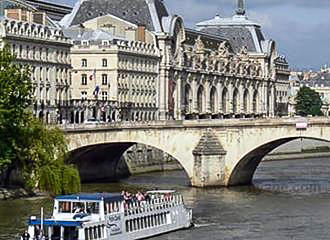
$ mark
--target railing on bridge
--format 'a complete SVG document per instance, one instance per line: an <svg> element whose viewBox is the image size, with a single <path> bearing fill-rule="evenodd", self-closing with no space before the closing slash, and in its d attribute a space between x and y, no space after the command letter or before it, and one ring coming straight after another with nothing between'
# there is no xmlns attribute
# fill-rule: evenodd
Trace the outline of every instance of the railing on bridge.
<svg viewBox="0 0 330 240"><path fill-rule="evenodd" d="M233 128L242 127L281 126L290 126L302 130L302 125L304 129L305 129L314 124L330 125L330 118L322 117L312 118L308 118L297 117L293 118L269 118L255 119L251 118L239 119L212 119L190 120L177 120L155 121L147 121L129 122L131 121L114 122L86 124L68 124L58 125L56 126L65 131L76 130L83 130L118 129L160 128L169 128L192 127L204 128L221 127Z"/></svg>

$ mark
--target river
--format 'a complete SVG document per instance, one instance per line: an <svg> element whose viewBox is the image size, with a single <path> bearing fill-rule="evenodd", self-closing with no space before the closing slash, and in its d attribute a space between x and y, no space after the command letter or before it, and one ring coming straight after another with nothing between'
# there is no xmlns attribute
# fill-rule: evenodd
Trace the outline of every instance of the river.
<svg viewBox="0 0 330 240"><path fill-rule="evenodd" d="M155 188L164 189L175 189L183 193L186 204L193 209L193 216L195 227L187 230L178 231L153 238L155 240L210 240L246 240L250 239L289 240L299 240L328 239L330 234L330 159L313 159L309 160L297 160L264 162L259 166L254 178L254 186L247 187L198 189L189 187L189 182L184 172L180 171L161 173L152 173L131 177L116 183L83 185L83 192L97 192L102 191L118 192L123 189L131 191ZM38 215L41 206L45 206L47 214L49 213L52 203L50 199L23 199L11 201L0 201L0 240L15 239L16 233L21 233L25 226L25 222L29 215Z"/></svg>

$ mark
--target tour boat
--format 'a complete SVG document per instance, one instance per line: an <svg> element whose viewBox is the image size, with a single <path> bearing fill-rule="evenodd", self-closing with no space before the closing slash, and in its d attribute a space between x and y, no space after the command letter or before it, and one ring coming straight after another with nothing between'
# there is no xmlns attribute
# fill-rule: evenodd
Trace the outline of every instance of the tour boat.
<svg viewBox="0 0 330 240"><path fill-rule="evenodd" d="M31 239L40 239L39 235L43 235L41 239L59 240L123 240L140 239L162 234L172 231L181 229L188 228L192 225L192 210L188 208L184 205L183 197L173 191L150 191L146 193L147 198L142 201L136 199L132 200L125 200L122 194L104 193L65 195L57 196L54 201L53 212L51 218L45 219L41 213L41 220L32 215L28 221L28 232Z"/></svg>

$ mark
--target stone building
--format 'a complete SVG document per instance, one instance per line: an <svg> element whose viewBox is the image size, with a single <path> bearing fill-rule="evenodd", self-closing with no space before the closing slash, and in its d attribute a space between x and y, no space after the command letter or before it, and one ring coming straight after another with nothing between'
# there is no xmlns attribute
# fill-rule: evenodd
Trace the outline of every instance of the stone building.
<svg viewBox="0 0 330 240"><path fill-rule="evenodd" d="M137 86L133 82L135 72L132 68L133 64L128 64L127 73L113 77L111 97L114 101L108 104L111 108L116 107L120 114L111 118L115 120L184 119L255 117L283 115L287 114L287 100L288 78L289 74L287 61L276 53L275 41L265 39L261 30L261 26L249 20L246 15L243 1L239 0L235 15L231 18L222 18L218 15L213 19L197 24L197 30L188 29L184 27L183 19L178 15L170 15L163 0L133 0L129 1L109 0L82 0L77 2L71 14L64 17L61 23L67 29L78 28L80 32L86 31L94 31L93 35L99 42L97 47L87 46L92 50L105 48L99 45L103 38L112 40L110 48L120 48L120 44L126 43L126 55L133 51L135 42L151 44L156 54L141 56L140 60L135 59L142 66L147 65L149 61L155 61L155 71L151 73L155 82L157 100L152 102L152 107L141 108L137 99L122 105L119 101L122 90L120 79L129 87L126 91L134 91L130 87ZM96 67L100 64L101 59L110 57L106 50L99 57ZM150 39L141 39L141 29L145 30ZM142 96L147 92L139 87L134 93ZM79 69L74 82L82 82ZM78 48L81 53L83 47L75 46L72 51L76 55ZM147 76L141 76L137 82L144 82ZM87 93L88 101L92 101L93 95ZM89 92L93 92L96 86L92 84ZM82 98L80 89L75 97ZM86 71L95 72L93 67ZM134 105L133 110L127 111L127 105L130 109ZM78 56L77 64L74 68L79 65L80 61ZM125 112L129 112L130 116L125 116ZM101 73L96 78L100 81ZM132 53L129 59L137 53ZM89 41L88 36L84 41ZM149 117L151 111L153 117Z"/></svg>
<svg viewBox="0 0 330 240"><path fill-rule="evenodd" d="M11 49L12 53L16 55L16 60L19 65L29 65L33 82L35 102L33 106L33 112L35 116L43 120L47 123L58 123L67 117L69 105L70 69L71 69L70 60L70 52L71 42L68 38L64 36L62 30L43 12L38 11L36 8L23 1L15 0L1 1L0 10L0 37L1 47L8 45Z"/></svg>
<svg viewBox="0 0 330 240"><path fill-rule="evenodd" d="M157 119L158 83L158 68L160 55L159 50L155 45L155 39L153 35L142 26L126 22L108 15L97 18L84 23L82 27L70 27L65 30L66 35L72 37L74 45L71 49L71 56L73 69L72 82L72 94L71 99L75 107L71 115L71 122L81 123L91 118L103 121L148 121ZM110 24L115 21L117 26Z"/></svg>

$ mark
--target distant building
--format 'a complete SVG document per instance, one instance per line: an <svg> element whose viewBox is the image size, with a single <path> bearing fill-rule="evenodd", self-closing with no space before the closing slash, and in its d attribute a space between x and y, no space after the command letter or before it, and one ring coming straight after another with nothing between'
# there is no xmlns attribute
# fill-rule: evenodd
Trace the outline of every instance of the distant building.
<svg viewBox="0 0 330 240"><path fill-rule="evenodd" d="M296 103L295 98L300 88L304 86L308 87L318 92L320 96L323 103L322 111L325 116L330 116L330 72L324 69L322 71L313 74L313 77L308 78L308 81L301 76L306 76L306 74L300 74L296 72L292 72L290 76L289 101L289 115L291 116L295 115L295 109Z"/></svg>
<svg viewBox="0 0 330 240"><path fill-rule="evenodd" d="M325 116L330 116L330 72L326 71L321 71L315 76L307 81L302 81L300 82L300 86L305 86L309 87L319 93L320 96L323 103L322 110Z"/></svg>
<svg viewBox="0 0 330 240"><path fill-rule="evenodd" d="M126 1L114 0L110 1L104 0L95 1L83 0L77 2L71 13L62 19L61 24L65 29L66 34L74 39L72 54L74 68L73 83L75 104L79 102L80 122L82 111L85 118L91 116L89 108L93 108L92 116L97 117L103 112L101 119L106 119L108 114L112 120L186 119L198 119L271 116L287 114L287 93L289 72L286 59L277 54L274 40L265 40L259 24L251 22L245 14L244 2L240 0L234 18L222 18L218 16L211 20L197 24L197 30L188 29L184 27L183 19L175 14L171 16L162 0L136 0ZM102 79L102 74L108 74L110 86L99 91L108 93L108 103L100 102L101 96L96 97L92 94ZM100 66L102 59L108 59L109 63L108 67ZM83 59L92 64L82 68ZM96 78L93 83L89 78L89 74ZM84 80L87 73L87 85L83 86ZM69 35L76 28L76 36ZM102 41L109 41L109 46L105 46ZM104 116L105 105L107 110ZM151 86L149 81L154 81ZM114 108L118 113L113 113Z"/></svg>
<svg viewBox="0 0 330 240"><path fill-rule="evenodd" d="M33 106L33 112L35 116L48 123L58 123L67 118L69 103L70 72L71 68L70 61L70 52L71 42L68 38L64 36L62 30L49 18L45 12L42 12L24 1L14 0L1 1L0 8L0 39L1 47L7 45L11 47L11 51L17 58L17 63L21 65L28 65L31 69L34 91L35 102Z"/></svg>

